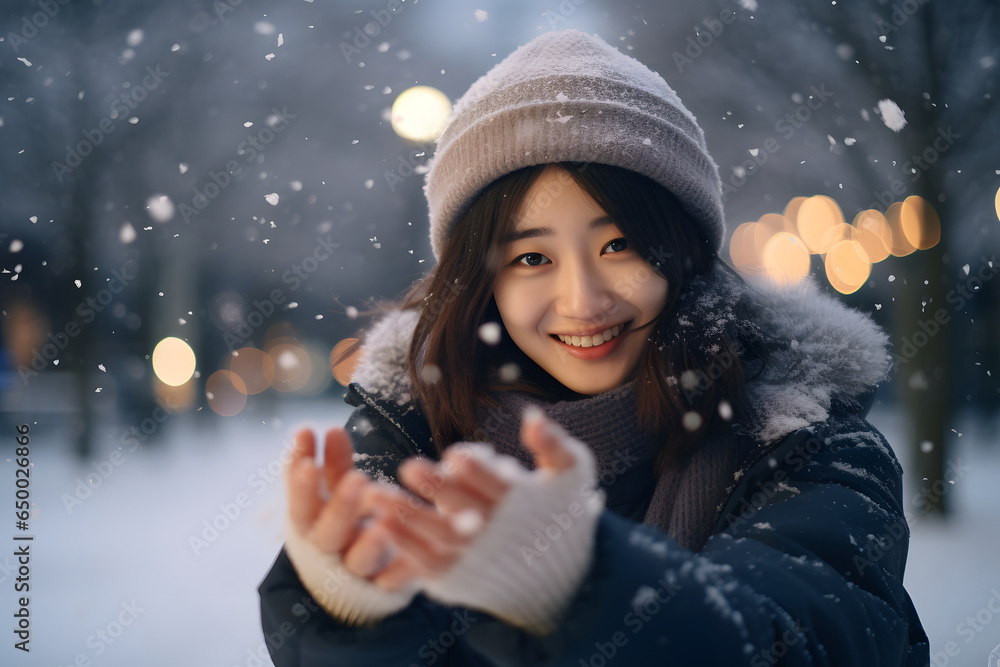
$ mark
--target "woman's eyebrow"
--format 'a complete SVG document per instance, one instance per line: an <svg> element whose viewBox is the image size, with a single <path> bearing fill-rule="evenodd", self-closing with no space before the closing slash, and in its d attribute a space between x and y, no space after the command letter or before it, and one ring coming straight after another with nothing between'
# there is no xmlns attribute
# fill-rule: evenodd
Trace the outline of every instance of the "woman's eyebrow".
<svg viewBox="0 0 1000 667"><path fill-rule="evenodd" d="M524 239L551 236L555 235L554 231L549 227L536 227L516 230L508 234L505 240L508 244ZM604 215L591 221L589 228L593 230L598 228L616 224L614 220L609 216Z"/></svg>

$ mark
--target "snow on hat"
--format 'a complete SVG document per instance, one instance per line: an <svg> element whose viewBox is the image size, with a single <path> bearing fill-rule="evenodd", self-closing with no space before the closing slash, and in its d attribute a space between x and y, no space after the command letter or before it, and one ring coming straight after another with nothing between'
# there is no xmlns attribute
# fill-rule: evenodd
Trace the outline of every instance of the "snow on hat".
<svg viewBox="0 0 1000 667"><path fill-rule="evenodd" d="M724 230L722 188L717 166L708 153L701 127L663 78L638 61L619 52L599 38L573 29L546 33L523 45L475 82L455 105L449 124L438 140L423 187L429 206L432 250L439 261L454 226L484 188L503 175L524 167L555 162L593 162L622 167L648 177L669 189L699 225L715 249L721 248Z"/></svg>

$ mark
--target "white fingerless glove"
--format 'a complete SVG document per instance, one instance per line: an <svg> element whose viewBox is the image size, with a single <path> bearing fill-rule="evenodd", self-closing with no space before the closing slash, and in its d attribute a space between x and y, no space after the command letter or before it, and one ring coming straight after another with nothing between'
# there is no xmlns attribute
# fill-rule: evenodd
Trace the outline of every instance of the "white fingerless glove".
<svg viewBox="0 0 1000 667"><path fill-rule="evenodd" d="M509 483L510 487L484 530L446 574L439 578L422 580L425 594L443 604L482 610L536 635L543 635L553 631L591 565L597 521L604 507L604 492L597 489L593 454L585 444L571 437L559 426L550 422L548 426L574 456L575 466L557 473L545 469L529 471L511 457L497 454L491 445L480 443L463 444L472 457Z"/></svg>
<svg viewBox="0 0 1000 667"><path fill-rule="evenodd" d="M415 581L398 591L390 592L350 572L342 563L339 555L322 552L288 521L287 524L285 550L303 585L316 601L331 615L343 623L353 626L370 625L408 606L419 589Z"/></svg>

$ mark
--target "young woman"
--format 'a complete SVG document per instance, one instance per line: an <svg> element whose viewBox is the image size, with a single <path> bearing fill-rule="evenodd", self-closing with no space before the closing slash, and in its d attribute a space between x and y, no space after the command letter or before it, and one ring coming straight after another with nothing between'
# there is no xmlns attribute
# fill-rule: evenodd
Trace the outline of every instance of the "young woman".
<svg viewBox="0 0 1000 667"><path fill-rule="evenodd" d="M901 498L901 470L884 437L863 418L889 368L886 337L868 317L847 309L809 283L784 291L749 286L718 259L724 233L719 175L696 121L661 77L593 36L566 30L542 35L497 65L462 97L438 146L426 182L436 268L404 301L370 330L346 400L356 408L345 428L328 431L320 465L312 432L301 431L287 472L289 516L286 546L260 587L264 633L275 665L543 665L750 664L927 664L928 642L902 582L908 539Z"/></svg>

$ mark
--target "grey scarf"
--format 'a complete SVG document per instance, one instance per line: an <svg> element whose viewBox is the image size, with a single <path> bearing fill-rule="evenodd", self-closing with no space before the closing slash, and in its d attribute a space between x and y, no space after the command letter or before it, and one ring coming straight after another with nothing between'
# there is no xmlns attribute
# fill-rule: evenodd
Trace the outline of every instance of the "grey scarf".
<svg viewBox="0 0 1000 667"><path fill-rule="evenodd" d="M533 468L532 454L521 445L519 433L522 413L525 407L533 403L542 408L548 417L565 428L572 436L587 444L594 453L600 486L611 495L627 497L637 489L612 488L614 484L640 484L646 474L653 488L642 523L656 527L670 535L686 548L698 551L712 533L718 506L724 500L738 463L735 449L726 438L709 439L679 461L667 467L653 484L652 471L661 444L638 427L635 381L604 393L578 400L549 403L523 392L508 391L493 393L501 408L489 411L481 421L480 439L494 444L498 452L515 457L529 468Z"/></svg>

